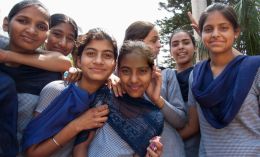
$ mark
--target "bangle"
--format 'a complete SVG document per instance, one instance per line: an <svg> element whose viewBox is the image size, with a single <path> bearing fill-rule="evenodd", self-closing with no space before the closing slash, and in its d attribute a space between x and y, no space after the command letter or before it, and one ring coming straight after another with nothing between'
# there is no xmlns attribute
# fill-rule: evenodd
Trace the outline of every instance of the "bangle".
<svg viewBox="0 0 260 157"><path fill-rule="evenodd" d="M62 145L57 142L53 136L52 140L57 146L62 148Z"/></svg>

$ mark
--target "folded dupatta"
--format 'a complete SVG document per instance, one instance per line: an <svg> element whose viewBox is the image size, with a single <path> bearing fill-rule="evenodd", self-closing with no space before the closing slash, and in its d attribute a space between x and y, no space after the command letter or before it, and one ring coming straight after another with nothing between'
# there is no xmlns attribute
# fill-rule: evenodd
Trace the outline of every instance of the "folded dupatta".
<svg viewBox="0 0 260 157"><path fill-rule="evenodd" d="M219 76L214 79L209 65L210 61L204 61L196 65L193 70L193 76L192 91L195 98L200 105L204 116L211 126L217 129L223 128L229 124L235 117L242 105L251 87L258 69L260 65L260 56L244 56L240 55L233 59L226 67Z"/></svg>
<svg viewBox="0 0 260 157"><path fill-rule="evenodd" d="M113 93L106 87L105 87L100 90L96 97L95 102L99 104L104 104L102 103L108 104L110 112L109 113L108 123L122 139L128 143L128 144L135 152L141 156L145 156L147 150L146 150L149 145L149 140L155 136L159 136L162 132L163 128L163 121L164 123L163 115L157 107L149 101L142 98L133 98L126 94L121 97L115 97Z"/></svg>
<svg viewBox="0 0 260 157"><path fill-rule="evenodd" d="M35 118L30 122L25 130L23 137L22 146L23 150L25 150L33 144L37 144L53 136L65 127L68 123L76 118L84 112L90 107L90 103L94 100L96 94L88 94L88 92L78 87L74 84L70 84L67 88L62 91L60 95L53 100L50 104L40 115Z"/></svg>

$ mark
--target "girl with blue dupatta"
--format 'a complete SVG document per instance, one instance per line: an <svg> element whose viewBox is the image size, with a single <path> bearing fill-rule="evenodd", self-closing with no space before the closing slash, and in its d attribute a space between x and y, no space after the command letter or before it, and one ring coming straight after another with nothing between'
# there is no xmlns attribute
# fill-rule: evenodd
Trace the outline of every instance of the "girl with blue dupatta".
<svg viewBox="0 0 260 157"><path fill-rule="evenodd" d="M70 156L73 146L75 136L82 131L100 127L107 120L108 108L106 105L90 109L90 106L95 97L97 89L104 85L106 81L113 71L114 70L117 56L117 46L115 40L107 33L100 29L92 29L78 40L78 46L76 50L78 55L77 62L78 67L82 70L82 78L76 83L71 84L67 87L63 81L56 81L49 84L42 90L40 97L40 101L37 107L43 108L47 108L29 123L24 133L23 143L22 147L27 156L59 156L63 157Z"/></svg>
<svg viewBox="0 0 260 157"><path fill-rule="evenodd" d="M163 127L163 116L159 108L161 101L156 101L150 102L143 97L145 91L149 93L151 100L158 100L160 96L161 82L161 76L159 72L153 69L154 64L151 50L147 45L140 41L127 41L122 45L118 59L117 69L121 84L126 93L121 97L117 97L106 87L102 88L97 94L95 102L96 105L107 104L110 111L107 122L102 127L98 129L95 136L87 151L89 141L87 141L77 145L74 150L74 156L78 157L83 156L95 157L106 156L111 156L115 157L124 156L161 156L161 146L155 143L154 142L155 147L147 148L150 144L150 139L161 134ZM78 136L80 142L83 137L84 140L84 136ZM152 152L151 148L154 148Z"/></svg>
<svg viewBox="0 0 260 157"><path fill-rule="evenodd" d="M199 27L201 34L202 40L205 46L209 51L210 59L203 61L195 66L192 74L190 78L191 88L189 99L189 105L197 104L201 133L201 142L199 156L234 156L238 157L247 156L256 156L260 154L260 125L259 106L260 102L259 98L260 88L260 56L247 56L233 51L232 46L234 42L238 37L240 32L239 26L235 12L231 7L220 3L216 3L207 7L205 11L201 15L199 22Z"/></svg>
<svg viewBox="0 0 260 157"><path fill-rule="evenodd" d="M45 87L41 93L41 98L45 97L47 99L40 99L38 107L45 106L46 109L33 120L29 124L24 135L23 148L26 152L27 155L34 156L61 156L63 157L70 156L74 141L74 137L82 130L88 130L92 128L96 128L102 126L107 119L108 110L106 104L99 107L88 109L95 95L96 94L89 94L84 90L78 87L82 83L87 84L89 88L87 91L91 91L95 85L102 83L108 78L108 71L112 72L114 63L108 60L115 61L117 49L116 51L116 42L105 32L99 29L92 29L78 41L80 45L77 50L79 55L77 62L83 73L81 80L77 84L79 85L72 84L66 88L63 81L52 82ZM157 141L158 148L160 151L161 145ZM111 60L111 53L112 54L112 60ZM155 154L152 150L151 152Z"/></svg>
<svg viewBox="0 0 260 157"><path fill-rule="evenodd" d="M182 99L184 100L187 113L188 120L183 128L179 129L178 128L178 132L181 137L183 141L184 146L183 148L182 142L178 141L181 139L176 136L176 139L172 139L174 145L168 143L168 147L164 144L164 148L167 147L166 149L164 149L163 155L168 156L175 156L182 157L180 156L194 157L198 157L198 154L200 142L200 138L198 118L197 112L195 106L188 106L187 103L188 99L189 83L189 76L193 69L193 64L195 56L196 47L196 43L195 39L189 31L181 29L175 29L171 35L169 44L170 48L170 53L174 60L176 64L175 69L168 68L162 71L163 82L163 87L169 90L173 89L169 84L174 84L180 88L174 87L176 88L175 92L168 92L173 94L171 96L165 97L167 101L168 98L177 100L179 95L176 93L181 93ZM170 143L170 139L169 141L167 137L164 142L165 142ZM182 154L183 149L184 147L185 153ZM173 147L176 149L171 149Z"/></svg>

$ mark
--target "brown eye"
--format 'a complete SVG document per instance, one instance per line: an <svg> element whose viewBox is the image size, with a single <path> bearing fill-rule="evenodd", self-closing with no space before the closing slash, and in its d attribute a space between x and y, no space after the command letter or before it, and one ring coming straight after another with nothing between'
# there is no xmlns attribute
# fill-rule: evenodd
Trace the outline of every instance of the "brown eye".
<svg viewBox="0 0 260 157"><path fill-rule="evenodd" d="M95 57L95 52L93 51L86 51L85 54L89 57Z"/></svg>
<svg viewBox="0 0 260 157"><path fill-rule="evenodd" d="M129 69L125 68L121 69L120 68L120 72L124 75L130 75L130 73L131 73Z"/></svg>
<svg viewBox="0 0 260 157"><path fill-rule="evenodd" d="M18 19L17 21L21 24L27 24L29 22L25 19Z"/></svg>
<svg viewBox="0 0 260 157"><path fill-rule="evenodd" d="M107 52L103 54L104 59L113 59L114 55L112 54L113 53Z"/></svg>
<svg viewBox="0 0 260 157"><path fill-rule="evenodd" d="M47 31L48 30L48 26L44 24L39 24L38 23L37 28L42 31Z"/></svg>

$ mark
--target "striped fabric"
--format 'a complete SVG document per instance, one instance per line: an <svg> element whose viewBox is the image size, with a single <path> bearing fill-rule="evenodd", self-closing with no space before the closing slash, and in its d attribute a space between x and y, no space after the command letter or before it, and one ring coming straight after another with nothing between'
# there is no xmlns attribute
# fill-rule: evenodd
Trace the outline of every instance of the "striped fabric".
<svg viewBox="0 0 260 157"><path fill-rule="evenodd" d="M33 112L37 104L39 97L38 95L34 95L26 93L18 93L18 113L17 130L17 137L19 145L20 151L18 152L21 152L21 143L23 132L29 122L32 118L33 116ZM22 156L21 154L20 156Z"/></svg>
<svg viewBox="0 0 260 157"><path fill-rule="evenodd" d="M231 123L226 127L222 129L216 129L211 126L205 119L201 110L199 106L195 100L191 92L189 92L189 105L197 104L197 109L199 118L201 133L200 157L260 157L260 125L259 106L260 102L259 98L260 88L260 67L257 73L253 84L239 112ZM190 78L190 84L192 81L192 75Z"/></svg>
<svg viewBox="0 0 260 157"><path fill-rule="evenodd" d="M134 152L128 144L118 135L108 123L105 123L105 125L99 129L98 130L95 137L91 143L88 153L88 157L133 157Z"/></svg>
<svg viewBox="0 0 260 157"><path fill-rule="evenodd" d="M46 109L51 102L64 90L66 86L65 87L64 81L60 80L56 81L54 81L46 85L42 90L40 94L40 96L38 104L35 110L36 112L40 113L45 109ZM74 139L70 141L70 142L63 146L63 148L54 153L51 157L70 157L72 153L72 150L74 146L74 142L75 138Z"/></svg>

